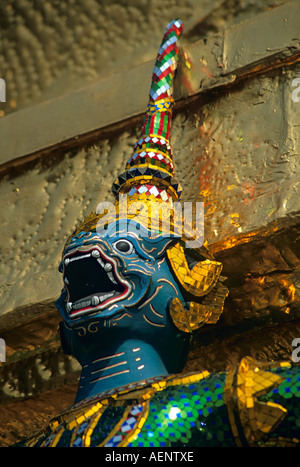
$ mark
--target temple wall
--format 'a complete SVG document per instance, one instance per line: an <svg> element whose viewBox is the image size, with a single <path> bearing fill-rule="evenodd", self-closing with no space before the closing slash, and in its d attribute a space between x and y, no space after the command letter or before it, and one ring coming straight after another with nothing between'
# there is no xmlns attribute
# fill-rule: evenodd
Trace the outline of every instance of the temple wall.
<svg viewBox="0 0 300 467"><path fill-rule="evenodd" d="M231 0L225 3L220 0L171 0L165 1L153 0L149 1L119 0L111 2L110 0L85 0L49 1L18 0L3 2L0 7L0 26L3 37L0 46L0 68L2 76L7 82L7 103L1 106L1 111L6 114L76 89L87 84L100 77L138 65L154 58L164 30L169 21L177 17L183 18L189 35L192 40L198 39L220 30L226 25L248 18L285 2L278 0L268 0L253 2L249 0Z"/></svg>

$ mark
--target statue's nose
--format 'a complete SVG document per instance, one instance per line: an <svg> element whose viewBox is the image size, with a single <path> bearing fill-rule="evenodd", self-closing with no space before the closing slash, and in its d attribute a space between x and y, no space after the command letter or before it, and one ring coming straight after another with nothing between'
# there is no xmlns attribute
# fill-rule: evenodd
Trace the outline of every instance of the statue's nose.
<svg viewBox="0 0 300 467"><path fill-rule="evenodd" d="M79 233L72 238L75 240L79 240L85 237L88 237L92 234L89 232L85 232L83 231Z"/></svg>

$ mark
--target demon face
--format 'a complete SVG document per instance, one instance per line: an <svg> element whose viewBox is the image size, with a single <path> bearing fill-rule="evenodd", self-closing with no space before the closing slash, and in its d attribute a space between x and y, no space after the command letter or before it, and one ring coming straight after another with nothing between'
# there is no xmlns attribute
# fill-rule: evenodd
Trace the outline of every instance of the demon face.
<svg viewBox="0 0 300 467"><path fill-rule="evenodd" d="M60 312L65 322L70 326L92 320L99 320L107 325L119 325L121 316L126 312L127 316L135 317L141 308L146 308L145 301L150 306L153 300L160 294L160 315L168 300L174 295L183 299L178 286L175 282L166 259L166 249L175 239L159 236L150 238L145 228L141 227L137 236L137 229L131 224L124 235L123 229L113 224L104 232L81 232L73 237L64 252L59 270L63 273L64 287L62 294L57 303Z"/></svg>

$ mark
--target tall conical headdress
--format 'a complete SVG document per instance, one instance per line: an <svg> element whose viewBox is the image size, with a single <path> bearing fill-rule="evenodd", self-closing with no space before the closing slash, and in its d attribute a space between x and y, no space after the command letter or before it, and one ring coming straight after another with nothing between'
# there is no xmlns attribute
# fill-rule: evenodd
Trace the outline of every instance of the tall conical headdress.
<svg viewBox="0 0 300 467"><path fill-rule="evenodd" d="M113 192L117 198L121 194L126 194L133 200L153 200L167 202L172 202L180 199L181 191L179 184L174 177L174 170L172 150L170 143L170 132L173 102L173 85L178 59L178 39L184 27L182 22L178 19L171 22L167 27L160 47L157 56L153 72L148 105L140 137L134 147L134 153L127 162L125 172L118 177L113 184Z"/></svg>
<svg viewBox="0 0 300 467"><path fill-rule="evenodd" d="M133 155L128 160L124 172L120 174L113 184L112 191L116 198L114 214L111 218L107 213L94 212L84 219L69 238L66 243L65 248L69 243L71 237L82 231L93 231L104 228L109 222L123 217L134 218L136 213L132 214L128 212L127 207L130 203L142 202L146 208L144 218L140 216L139 220L144 226L161 231L161 219L168 216L168 233L171 219L171 232L175 230L181 232L182 220L174 221L174 216L172 210L173 203L180 200L181 188L178 182L174 177L174 170L172 149L170 143L170 132L172 115L173 99L173 86L179 55L178 40L184 28L183 22L177 19L167 25L157 56L153 72L148 104L140 137L134 147ZM160 217L153 216L150 223L149 210L153 209L153 201L160 203L161 210ZM126 196L126 213L120 199ZM179 228L174 228L174 224L179 224ZM162 214L163 210L167 215Z"/></svg>

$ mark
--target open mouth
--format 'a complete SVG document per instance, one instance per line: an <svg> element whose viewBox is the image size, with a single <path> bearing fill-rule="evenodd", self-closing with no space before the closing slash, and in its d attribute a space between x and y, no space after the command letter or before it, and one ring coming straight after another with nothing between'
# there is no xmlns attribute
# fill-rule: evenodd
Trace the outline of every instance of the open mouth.
<svg viewBox="0 0 300 467"><path fill-rule="evenodd" d="M76 249L64 256L63 262L64 264L63 275L64 281L68 294L66 308L71 318L84 314L98 311L106 308L112 304L127 297L131 291L131 285L118 274L116 262L113 258L108 258L99 247L94 247L88 250L84 249Z"/></svg>

